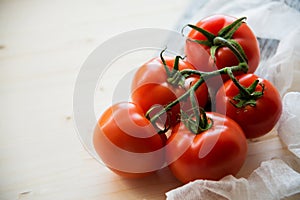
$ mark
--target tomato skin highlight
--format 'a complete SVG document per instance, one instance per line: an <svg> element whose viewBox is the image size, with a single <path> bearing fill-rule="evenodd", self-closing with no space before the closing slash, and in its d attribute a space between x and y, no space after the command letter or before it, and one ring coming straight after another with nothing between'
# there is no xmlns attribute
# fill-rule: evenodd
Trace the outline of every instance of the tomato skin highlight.
<svg viewBox="0 0 300 200"><path fill-rule="evenodd" d="M158 134L148 119L146 119L142 111L136 104L127 102L122 102L112 106L105 111L100 118L94 130L93 142L95 150L105 165L119 175L130 178L137 178L146 176L154 172L162 167L164 163L164 148L166 141L166 136L163 134Z"/></svg>
<svg viewBox="0 0 300 200"><path fill-rule="evenodd" d="M247 74L236 77L239 81L241 85L245 87L249 87L254 81L258 79L260 83L257 87L255 91L262 91L262 87L260 84L264 85L264 95L256 100L256 106L248 105L244 107L240 108L235 107L232 103L234 103L233 97L239 93L238 89L231 80L227 81L224 86L220 88L216 96L216 111L220 113L224 114L236 121L242 128L247 138L256 138L262 136L266 134L274 128L280 117L282 112L282 104L280 94L272 83L267 80L259 78L257 75L251 74Z"/></svg>
<svg viewBox="0 0 300 200"><path fill-rule="evenodd" d="M185 47L185 53L187 57L187 61L194 65L198 70L203 71L212 71L226 67L234 66L240 64L236 57L228 47L219 47L216 52L215 57L215 66L214 63L210 56L210 47L205 45L199 44L193 41L187 40ZM243 23L232 36L232 39L236 41L240 44L244 51L246 55L248 60L248 64L249 68L248 73L253 73L258 66L260 59L260 54L259 45L255 35L248 25L245 23ZM231 16L225 15L213 15L203 19L196 23L196 26L201 28L211 33L216 36L221 29L234 22L236 18ZM207 38L201 33L193 29L189 33L187 37L194 40L207 40ZM230 78L226 75L222 75L224 82Z"/></svg>
<svg viewBox="0 0 300 200"><path fill-rule="evenodd" d="M245 160L247 152L247 142L243 132L239 125L229 118L220 114L207 112L207 116L213 120L213 126L208 130L198 134L197 135L190 132L183 123L178 124L172 131L171 135L167 142L166 149L166 159L169 164L170 162L169 168L177 179L183 183L187 183L197 179L203 179L218 180L227 175L234 175L238 173Z"/></svg>
<svg viewBox="0 0 300 200"><path fill-rule="evenodd" d="M186 79L183 87L179 87L178 85L174 85L170 84L167 80L168 76L165 69L163 64L160 58L154 58L147 62L139 68L134 77L132 83L131 95L132 101L140 106L145 114L153 106L158 104L161 108L165 106L175 100L182 95L193 85L200 79L196 76L191 76ZM204 107L208 100L208 90L206 84L204 83L195 91L195 95L197 99L199 106ZM180 102L171 109L169 113L169 120L166 120L167 116L163 116L166 121L170 121L172 126L178 122L179 118L180 110L186 102ZM191 64L180 59L178 69L180 71L186 69L195 69ZM169 69L172 71L173 69L175 59L172 57L165 57L165 61ZM152 116L156 113L154 112Z"/></svg>

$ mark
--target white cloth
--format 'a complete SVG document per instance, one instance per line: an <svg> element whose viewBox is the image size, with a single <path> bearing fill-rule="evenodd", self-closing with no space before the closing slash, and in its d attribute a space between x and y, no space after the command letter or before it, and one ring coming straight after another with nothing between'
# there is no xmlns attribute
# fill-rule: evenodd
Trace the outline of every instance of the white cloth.
<svg viewBox="0 0 300 200"><path fill-rule="evenodd" d="M243 178L236 179L234 176L227 176L219 181L199 180L190 183L166 193L168 200L218 200L223 199L229 200L233 199L244 200L279 200L286 197L297 198L299 199L300 187L300 174L295 171L284 162L278 159L263 162L260 167L255 170L247 179Z"/></svg>

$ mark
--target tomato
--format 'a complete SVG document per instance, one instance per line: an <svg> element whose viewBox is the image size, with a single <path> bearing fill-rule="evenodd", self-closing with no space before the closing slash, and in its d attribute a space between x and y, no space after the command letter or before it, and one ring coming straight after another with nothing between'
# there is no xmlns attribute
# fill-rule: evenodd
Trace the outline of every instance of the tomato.
<svg viewBox="0 0 300 200"><path fill-rule="evenodd" d="M164 150L163 148L166 142L166 136L163 134L158 134L148 119L145 117L143 112L136 104L127 102L121 102L110 107L102 114L94 130L93 143L97 153L106 166L119 175L131 178L136 178L145 176L150 174L161 168L164 162Z"/></svg>
<svg viewBox="0 0 300 200"><path fill-rule="evenodd" d="M203 44L199 44L188 39L205 41L209 40L201 33L194 29L189 32L185 47L185 53L187 57L187 61L194 65L198 70L203 71L212 71L226 67L234 66L239 64L238 60L234 54L229 48L224 46L220 46L216 51L215 56L215 62L216 66L214 65L212 60L210 57L211 51L210 53L211 48L214 44L207 45ZM248 70L249 74L254 72L258 66L260 58L260 54L258 42L253 32L246 23L242 23L242 24L234 33L228 40L235 40L243 49L247 59L249 68ZM237 19L233 17L225 15L212 15L201 20L195 25L207 31L212 34L216 37L221 29L233 23ZM225 80L223 81L228 80L228 76L221 77Z"/></svg>
<svg viewBox="0 0 300 200"><path fill-rule="evenodd" d="M211 119L213 123L212 127L205 131L197 134L192 133L183 123L179 123L172 131L171 135L168 139L166 147L166 159L169 164L170 162L169 168L176 178L182 182L185 183L198 179L203 179L218 180L227 175L235 175L241 168L245 160L247 152L247 142L243 132L239 125L229 118L221 114L208 112L207 116Z"/></svg>
<svg viewBox="0 0 300 200"><path fill-rule="evenodd" d="M169 82L167 73L161 60L161 58L154 58L149 61L140 67L136 73L133 79L132 84L132 96L131 94L132 101L139 105L145 113L153 106L157 105L161 106L152 113L152 116L160 110L166 105L175 100L183 94L193 85L200 79L196 76L191 76L187 78L182 86L175 85ZM206 105L208 98L208 91L206 85L202 84L195 92L199 106L203 107ZM169 117L172 126L177 123L181 107L181 103L173 107L169 113L170 117ZM184 69L195 69L192 65L185 61L179 60L178 70L180 71ZM167 66L171 72L174 68L175 59L170 57L166 57L165 60ZM167 116L163 116L166 124L168 120Z"/></svg>
<svg viewBox="0 0 300 200"><path fill-rule="evenodd" d="M256 87L254 92L263 92L262 96L255 99L255 105L250 102L244 106L239 108L235 105L239 102L233 98L240 93L239 90L234 83L230 80L225 83L223 87L220 88L216 96L216 111L220 113L224 114L236 121L242 128L247 138L255 138L263 135L271 131L278 121L282 112L282 104L280 95L275 87L267 80L260 78L253 74L246 74L237 77L241 85L247 88L256 80L259 80L259 83Z"/></svg>

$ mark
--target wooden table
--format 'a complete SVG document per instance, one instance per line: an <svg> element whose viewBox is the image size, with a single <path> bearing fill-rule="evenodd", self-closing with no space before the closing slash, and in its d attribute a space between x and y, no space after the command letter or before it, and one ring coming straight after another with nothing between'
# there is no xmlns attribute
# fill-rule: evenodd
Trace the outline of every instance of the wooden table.
<svg viewBox="0 0 300 200"><path fill-rule="evenodd" d="M92 50L112 36L122 32L145 27L163 28L172 29L183 12L188 5L188 1L182 0L149 1L143 0L113 1L106 0L98 1L69 0L57 1L47 1L29 0L25 1L9 0L2 0L0 4L0 98L1 113L0 132L0 200L25 199L73 199L164 199L167 191L181 185L172 176L169 171L165 169L154 175L141 180L127 180L117 176L93 159L82 146L74 128L72 100L75 81L81 65ZM258 143L269 143L262 149L252 148L247 161L239 176L246 176L259 165L259 161L290 153L282 148L282 144L276 135L269 139L250 144L254 146ZM267 155L265 149L269 150Z"/></svg>

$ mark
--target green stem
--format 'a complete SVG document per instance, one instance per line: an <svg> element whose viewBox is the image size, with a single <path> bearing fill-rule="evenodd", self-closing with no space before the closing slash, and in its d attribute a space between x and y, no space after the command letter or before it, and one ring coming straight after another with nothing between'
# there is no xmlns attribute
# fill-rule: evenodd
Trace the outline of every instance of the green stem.
<svg viewBox="0 0 300 200"><path fill-rule="evenodd" d="M241 93L246 97L250 97L251 95L251 94L248 89L241 85L234 75L233 74L232 70L229 68L226 70L228 75L232 81L240 91L240 93Z"/></svg>
<svg viewBox="0 0 300 200"><path fill-rule="evenodd" d="M168 77L171 76L171 72L167 66L167 65L163 56L163 54L166 50L166 48L162 50L160 54L160 58L164 66L164 68Z"/></svg>
<svg viewBox="0 0 300 200"><path fill-rule="evenodd" d="M247 64L243 63L238 64L240 65L230 67L226 67L222 69L210 72L202 72L195 70L187 70L189 69L183 70L180 72L184 75L190 74L188 75L194 74L199 75L201 76L199 80L190 88L185 93L175 100L167 105L149 120L154 124L161 115L168 111L174 106L178 103L186 98L191 94L189 93L196 91L205 80L206 79L223 74L227 74L229 70L229 73L233 71L246 71L249 69L248 68ZM234 78L233 74L232 75Z"/></svg>
<svg viewBox="0 0 300 200"><path fill-rule="evenodd" d="M188 24L187 26L199 32L204 35L211 44L212 44L213 41L215 37L215 35L209 32L204 29L203 29L191 24Z"/></svg>
<svg viewBox="0 0 300 200"><path fill-rule="evenodd" d="M245 20L248 18L244 17L242 17L238 19L234 21L234 22L223 28L218 32L218 36L222 37L226 39L228 39L232 38L233 35L242 24L244 19Z"/></svg>
<svg viewBox="0 0 300 200"><path fill-rule="evenodd" d="M174 106L181 101L188 97L191 91L193 91L197 90L197 89L204 81L203 77L202 79L201 77L191 88L178 98L164 107L165 108L159 111L161 112L158 112L155 116L150 119L151 122L154 123L155 123L160 116L171 109Z"/></svg>
<svg viewBox="0 0 300 200"><path fill-rule="evenodd" d="M226 74L228 73L228 69L230 69L232 72L241 71L245 73L247 73L248 69L248 65L245 63L238 63L240 64L236 66L226 67L215 71L209 72L204 72L196 70L185 69L179 72L184 76L197 75L198 75L205 78L208 78L222 74Z"/></svg>
<svg viewBox="0 0 300 200"><path fill-rule="evenodd" d="M218 36L219 37L215 37L213 41L214 45L221 46L225 46L229 48L234 54L237 58L239 62L243 62L246 63L248 62L246 57L244 53L240 53L244 50L240 49L239 49L233 45L233 44L229 42L229 40L223 38Z"/></svg>

